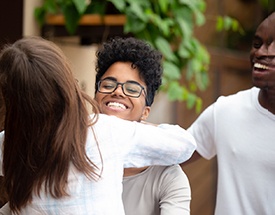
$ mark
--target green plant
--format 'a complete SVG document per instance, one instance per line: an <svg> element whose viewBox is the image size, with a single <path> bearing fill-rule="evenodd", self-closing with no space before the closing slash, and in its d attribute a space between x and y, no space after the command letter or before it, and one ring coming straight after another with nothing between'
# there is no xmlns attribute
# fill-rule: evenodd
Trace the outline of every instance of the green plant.
<svg viewBox="0 0 275 215"><path fill-rule="evenodd" d="M144 40L148 42L154 47L162 52L164 59L163 63L164 69L163 84L161 89L167 93L170 100L185 101L188 108L195 108L198 113L201 110L202 102L201 98L197 95L198 90L205 90L209 83L208 74L208 68L210 61L209 53L205 47L193 36L194 27L203 25L205 22L205 17L204 13L206 5L205 0L145 0L147 1L139 0L94 0L90 1L82 0L45 0L43 5L35 10L35 17L42 26L46 14L51 13L61 13L65 16L66 26L69 33L73 34L77 27L79 19L85 14L98 12L103 15L106 11L106 6L111 3L121 13L126 15L127 21L124 27L125 33L131 33L136 37ZM238 22L228 17L217 17L219 29L227 29L231 27L238 30Z"/></svg>
<svg viewBox="0 0 275 215"><path fill-rule="evenodd" d="M195 0L191 1L180 0L168 1L170 0L159 1L153 0L149 1L117 0L110 0L121 12L126 14L127 18L127 22L125 26L125 33L131 32L138 38L143 39L151 43L154 47L162 52L164 57L164 72L162 90L168 93L168 97L172 100L186 101L187 107L191 108L195 105L197 110L201 109L202 100L195 94L197 89L204 90L208 84L208 77L207 73L209 62L209 55L205 47L193 36L193 29L195 25L203 25L205 20L203 13L205 8L205 2L201 0Z"/></svg>
<svg viewBox="0 0 275 215"><path fill-rule="evenodd" d="M273 0L259 0L259 2L260 4L267 14L272 13L270 12L274 12L275 8L275 1Z"/></svg>
<svg viewBox="0 0 275 215"><path fill-rule="evenodd" d="M34 15L36 19L40 25L41 26L45 23L45 19L47 15L52 14L60 14L64 15L65 21L65 26L68 32L68 33L72 35L76 31L80 18L85 14L91 14L95 13L104 15L107 5L107 1L103 0L94 0L90 1L84 0L44 0L42 6L35 8Z"/></svg>

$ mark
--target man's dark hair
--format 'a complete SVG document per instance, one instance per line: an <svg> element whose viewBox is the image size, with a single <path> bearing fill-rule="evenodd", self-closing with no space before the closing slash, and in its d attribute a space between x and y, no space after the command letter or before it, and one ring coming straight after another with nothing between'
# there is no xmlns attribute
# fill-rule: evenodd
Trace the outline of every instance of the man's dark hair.
<svg viewBox="0 0 275 215"><path fill-rule="evenodd" d="M96 69L96 79L95 90L97 93L97 84L110 66L116 62L131 62L133 68L137 68L140 76L146 84L147 93L146 98L146 105L151 106L154 100L154 97L161 84L162 75L163 71L162 64L162 54L158 51L154 49L147 43L141 40L132 37L124 38L117 37L104 42L97 52L96 54L97 58Z"/></svg>

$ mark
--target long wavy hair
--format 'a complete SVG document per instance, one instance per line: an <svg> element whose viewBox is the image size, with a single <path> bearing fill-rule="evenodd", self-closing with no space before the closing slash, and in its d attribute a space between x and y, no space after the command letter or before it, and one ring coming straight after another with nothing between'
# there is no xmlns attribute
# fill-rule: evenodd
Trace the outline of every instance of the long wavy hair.
<svg viewBox="0 0 275 215"><path fill-rule="evenodd" d="M39 195L42 187L56 199L69 194L66 191L70 162L88 177L95 179L100 176L96 173L96 166L86 155L85 146L88 127L96 123L98 110L95 101L82 91L74 77L69 64L63 52L52 42L36 37L31 37L19 40L13 44L5 47L0 54L0 82L5 108L5 116L4 129L5 135L4 142L3 165L5 185L9 198L11 210L17 212L31 201L33 193ZM89 118L87 102L91 104L95 114L93 119Z"/></svg>

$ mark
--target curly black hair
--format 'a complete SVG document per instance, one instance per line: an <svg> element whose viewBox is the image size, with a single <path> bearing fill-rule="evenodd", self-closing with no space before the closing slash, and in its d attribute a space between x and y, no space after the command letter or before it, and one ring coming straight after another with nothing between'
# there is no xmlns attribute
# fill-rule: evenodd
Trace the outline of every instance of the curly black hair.
<svg viewBox="0 0 275 215"><path fill-rule="evenodd" d="M147 90L146 99L146 105L151 106L154 100L154 97L161 84L162 80L163 67L162 66L162 54L147 43L139 39L131 37L125 38L119 37L115 37L103 43L96 53L97 60L96 65L96 77L95 92L97 92L97 84L110 66L116 62L131 62L133 67L133 68L137 68L140 76L144 81L146 85Z"/></svg>

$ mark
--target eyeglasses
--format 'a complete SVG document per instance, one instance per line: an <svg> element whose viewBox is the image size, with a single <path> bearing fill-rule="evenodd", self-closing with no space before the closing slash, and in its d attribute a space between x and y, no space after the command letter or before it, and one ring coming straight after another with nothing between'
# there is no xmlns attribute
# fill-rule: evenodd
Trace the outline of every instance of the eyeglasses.
<svg viewBox="0 0 275 215"><path fill-rule="evenodd" d="M98 92L106 94L110 94L114 92L117 88L120 84L121 85L123 93L127 96L131 97L136 98L140 97L143 89L145 93L145 88L138 83L133 81L129 81L122 83L116 81L111 79L103 79L98 82Z"/></svg>

